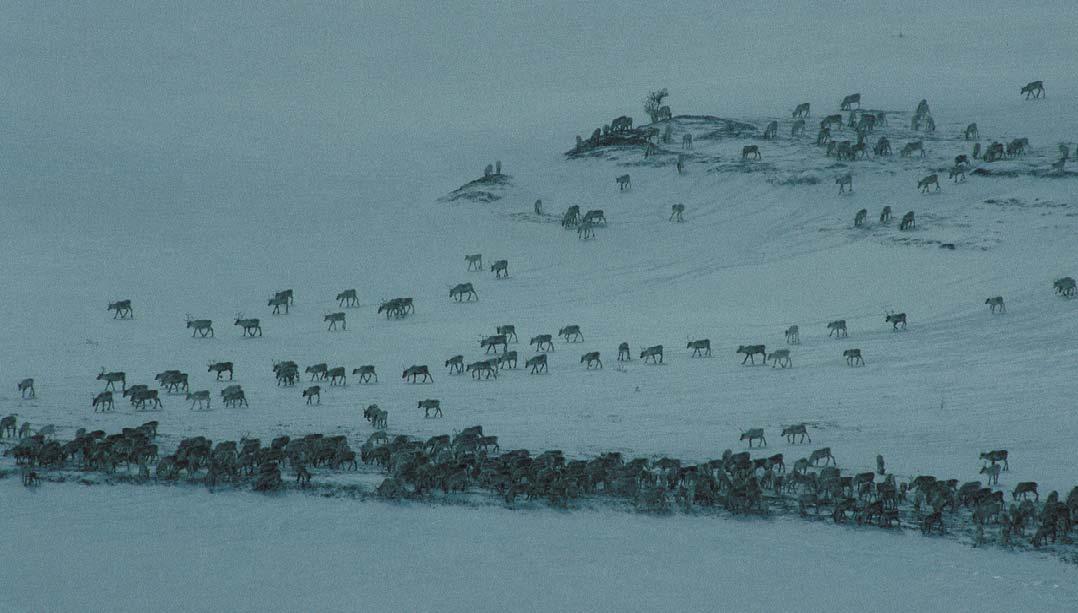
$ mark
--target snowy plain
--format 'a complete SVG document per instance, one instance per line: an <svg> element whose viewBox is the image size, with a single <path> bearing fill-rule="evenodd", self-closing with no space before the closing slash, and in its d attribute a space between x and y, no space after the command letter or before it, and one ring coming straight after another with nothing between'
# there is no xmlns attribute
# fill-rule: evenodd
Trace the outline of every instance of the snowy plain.
<svg viewBox="0 0 1078 613"><path fill-rule="evenodd" d="M701 461L738 447L740 430L764 426L771 450L792 458L829 445L845 470L872 470L877 453L900 478L928 474L974 480L981 450L1009 448L1012 468L1000 486L1031 480L1064 493L1075 485L1074 302L1054 295L1052 280L1075 272L1076 179L1035 177L1078 132L1073 74L1078 16L1065 3L1003 4L967 15L928 2L905 9L820 3L778 12L736 3L722 9L691 3L667 20L638 19L619 9L611 27L595 25L591 9L563 3L544 7L215 5L5 6L0 49L19 60L0 67L4 232L0 295L9 315L0 331L0 411L70 435L78 427L111 430L159 419L164 447L197 433L216 439L318 432L347 434L358 445L371 431L359 413L371 402L390 410L390 431L425 437L480 423L507 448L558 449L583 458L607 451ZM933 609L933 602L991 611L1075 602L1075 567L1039 556L785 520L746 522L712 518L431 507L155 488L48 485L30 494L5 478L0 524L26 562L0 567L11 610L69 609L100 585L120 583L126 599L86 603L89 608L152 608L180 608L184 570L203 563L208 608L301 608L319 595L329 609L347 608L358 597L399 609L581 609L836 608ZM620 114L643 119L642 96L664 85L675 114L710 114L758 125L780 119L780 138L754 167L736 159L753 137L699 140L685 175L632 151L615 158L566 160L574 139ZM914 137L899 126L923 97L939 123L926 159L867 160L839 169L808 141L788 138L789 112L800 101L813 103L810 126L854 90L872 107L892 112L895 148ZM171 367L192 373L194 389L221 389L203 366L210 360L233 360L252 407L191 413L181 397L165 397L163 412L90 412L100 368L123 370L137 383ZM512 371L490 382L449 376L438 366L452 354L480 357L479 337L508 322L525 338L579 323L586 342L558 345L545 377ZM957 134L975 120L984 141L1029 137L1034 150L1011 177L980 177L922 196L915 182L970 148ZM378 368L380 384L326 390L318 407L303 406L299 388L276 388L269 365L281 359ZM500 158L513 185L493 204L436 200ZM780 347L788 324L802 328L792 370L742 366L733 351L741 343ZM605 210L610 223L589 242L530 212L537 197L553 216L572 204ZM348 310L348 332L328 333L321 321L338 291L355 287L364 306ZM616 346L666 345L665 366L615 365ZM883 205L918 213L918 230L904 235L874 222ZM510 278L465 271L465 252L510 260ZM390 322L374 313L382 298L414 296L416 316ZM787 446L777 430L792 422L810 422L813 447ZM395 374L410 364L431 364L434 385L406 386ZM297 291L294 310L272 317L264 301L287 286ZM246 340L230 323L238 313L263 319L264 337ZM215 319L215 339L191 339L184 315ZM452 304L448 287L467 280L477 285L478 303ZM117 298L133 299L136 319L115 322L103 307ZM415 401L441 398L446 418L425 421ZM882 320L891 309L909 313L909 330L893 334ZM691 360L684 342L711 338L714 357ZM1044 78L1048 98L1026 102L1017 87ZM139 541L141 565L104 552ZM13 383L32 375L39 398L20 401ZM605 369L585 373L579 354L602 350ZM838 197L832 176L854 172L854 194ZM866 367L847 369L841 351L863 348ZM847 319L850 337L827 339L825 323ZM984 298L1004 295L1008 314L989 315ZM273 588L247 595L232 588L267 578ZM686 204L686 223L668 223L670 205ZM613 177L631 172L633 189L619 194ZM853 213L868 208L869 228L852 229ZM858 587L836 600L826 582ZM816 185L781 184L805 173L820 179ZM98 551L104 565L64 553ZM244 560L289 560L244 568ZM357 572L380 567L381 581Z"/></svg>

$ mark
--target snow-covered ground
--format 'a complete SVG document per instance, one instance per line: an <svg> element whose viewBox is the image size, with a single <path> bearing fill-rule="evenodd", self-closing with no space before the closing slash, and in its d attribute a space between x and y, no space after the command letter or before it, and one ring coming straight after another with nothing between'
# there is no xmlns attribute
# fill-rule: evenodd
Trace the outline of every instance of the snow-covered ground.
<svg viewBox="0 0 1078 613"><path fill-rule="evenodd" d="M917 9L849 9L824 3L814 10L780 12L692 5L660 25L625 13L595 29L581 8L374 8L9 7L0 26L0 50L21 60L0 66L0 156L3 162L0 298L8 315L0 331L0 411L69 436L79 427L114 431L155 418L166 450L190 434L217 439L317 432L348 434L356 447L371 432L360 412L372 402L390 411L390 431L428 437L480 423L507 448L558 449L580 457L607 451L698 460L718 457L748 427L765 427L770 451L793 459L829 445L844 470L872 469L878 453L895 474L977 479L978 452L1005 447L1012 455L1002 488L1030 480L1064 493L1074 485L1075 302L1054 295L1052 280L1078 272L1073 237L1078 225L1075 177L1037 177L1078 131L1073 73L1078 15L1064 4L1003 5L971 15L928 4ZM17 609L33 608L26 586L44 590L41 563L73 542L111 551L122 539L159 540L138 565L110 555L71 594L52 583L58 608L109 580L135 573L181 596L183 569L213 560L201 583L219 585L214 596L237 603L229 585L256 577L207 554L234 546L252 558L281 559L309 538L330 548L334 569L311 579L328 605L363 585L420 610L457 589L460 605L514 608L510 595L556 607L602 608L663 606L641 583L671 581L689 609L723 596L723 585L758 585L759 608L791 608L792 592L763 589L792 574L819 573L818 581L799 581L808 610L833 594L821 585L863 583L839 609L955 598L971 603L1066 602L1074 597L1072 570L1032 557L784 521L754 522L396 506L295 496L265 501L253 496L49 484L29 495L5 479L5 523L36 556L0 571L18 578ZM642 121L642 96L663 85L675 114L711 114L763 126L780 119L779 141L699 138L684 176L663 156L645 161L638 151L567 161L574 138L623 113ZM925 158L835 164L810 142L815 123L856 90L867 107L892 112L888 134L896 150L909 139L908 116L920 98L928 99L938 126ZM233 360L251 408L191 412L181 397L166 396L164 411L91 413L99 369L124 370L135 384L171 367L191 373L193 389L221 389L204 368L209 360ZM580 324L586 341L556 346L548 376L505 371L495 382L446 375L440 364L455 353L478 359L480 336L515 323L523 362L528 337ZM915 182L970 149L958 132L975 120L983 143L1029 137L1033 150L1010 177L980 177L922 196ZM299 390L274 386L271 362L377 365L380 384L325 390L320 406L304 406ZM501 158L512 185L493 204L436 201ZM791 323L802 328L792 370L742 366L733 351L740 343L784 347L782 332ZM556 217L569 205L605 209L609 224L588 242L559 227ZM409 548L430 567L422 573L391 556L377 582L354 581L385 548ZM348 331L328 333L322 321L339 291L355 287L364 306L347 310ZM282 563L276 589L250 595L252 607L310 595ZM621 341L667 347L664 366L614 362ZM377 303L395 296L415 297L416 314L398 322L376 315ZM918 230L905 234L875 221L882 206L917 213ZM489 601L469 601L461 589L470 563L487 571ZM466 271L465 253L509 261L509 279ZM789 111L802 100L813 103L808 138L789 139ZM813 446L787 446L778 429L793 422L810 422ZM432 366L434 385L405 385L396 374L413 363ZM185 315L215 320L216 338L193 340L183 324ZM265 300L284 287L297 292L290 315L272 316ZM248 340L231 323L238 313L261 318L265 336ZM449 301L449 286L473 281L481 300L469 305ZM119 298L133 299L135 320L113 320L104 305ZM1026 102L1017 88L1038 77L1046 82L1048 98ZM425 421L415 402L441 398L446 418ZM690 359L687 338L711 338L714 357ZM883 320L891 309L909 314L909 330L893 334ZM584 351L601 351L606 368L588 372L577 362ZM865 368L848 369L840 354L853 346L864 350ZM35 377L38 399L20 401L14 382ZM834 175L853 172L854 194L837 197ZM746 143L760 144L763 160L745 165L737 158ZM827 338L825 323L846 318L849 338ZM984 299L1003 294L1008 314L991 316ZM677 202L686 204L686 223L666 221ZM634 187L619 194L613 178L627 171ZM429 547L464 557L434 564ZM853 214L867 207L869 227L853 229ZM458 582L423 580L440 572L457 573ZM798 175L819 178L819 184L786 184ZM885 550L894 567L872 565ZM531 214L540 197L549 216Z"/></svg>

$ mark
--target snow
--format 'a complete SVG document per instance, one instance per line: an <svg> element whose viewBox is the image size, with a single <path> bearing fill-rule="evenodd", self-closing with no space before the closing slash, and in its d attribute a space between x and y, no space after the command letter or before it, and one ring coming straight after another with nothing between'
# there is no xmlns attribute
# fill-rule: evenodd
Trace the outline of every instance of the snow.
<svg viewBox="0 0 1078 613"><path fill-rule="evenodd" d="M504 447L708 459L738 446L740 430L765 427L769 447L791 460L828 445L846 471L872 470L877 453L900 478L928 474L974 481L980 452L1005 447L1012 457L1000 487L1032 480L1064 494L1073 486L1074 379L1075 302L1053 294L1052 280L1074 273L1075 179L1038 177L1077 128L1072 79L1077 13L1048 2L1029 7L999 3L977 12L819 5L791 11L691 3L659 24L619 5L611 22L578 7L274 7L14 6L0 25L0 51L19 60L0 67L0 150L6 230L0 240L0 298L8 315L0 331L0 411L69 436L79 427L114 431L155 418L166 450L190 434L218 439L316 432L348 434L355 447L371 432L360 412L372 402L388 410L390 431L425 437L481 423ZM512 607L508 598L566 608L657 608L661 585L696 609L740 586L744 608L797 608L791 589L804 592L804 608L861 609L880 598L897 608L954 599L1004 610L1042 597L1047 605L1073 599L1074 569L1032 556L970 550L956 543L776 520L756 523L694 517L647 518L612 512L528 512L194 492L183 488L80 487L47 483L31 495L6 478L1 533L15 535L32 557L12 567L18 610L44 590L65 609L104 583L130 577L128 596L182 602L185 573L197 568L213 602L301 606L315 592L333 609L374 591L398 608L430 608L448 593L470 608ZM685 174L678 177L668 156L566 159L575 138L623 113L643 122L642 96L666 85L675 114L714 115L760 126L778 118L780 140L698 139ZM867 107L889 110L895 159L852 162L854 194L839 197L832 178L844 170L811 144L816 121L857 90ZM479 358L479 338L510 322L518 327L522 367L529 337L579 323L585 343L556 342L548 376L509 372L490 382L449 376L440 366L451 355ZM103 366L144 384L170 367L192 373L192 388L213 390L214 410L192 413L181 397L166 396L161 412L90 412ZM921 196L915 182L970 149L958 132L976 120L984 143L1027 136L1034 148L1013 177L979 177ZM271 362L378 367L379 385L324 389L320 406L305 407L300 390L274 386ZM752 342L780 348L790 323L802 329L791 370L742 366L733 349ZM438 202L499 158L511 180L497 202ZM913 107L926 97L938 125L925 160L897 158ZM232 360L251 407L223 410L206 362ZM609 223L587 242L558 226L557 216L573 204L605 210ZM338 562L302 583L289 559L304 542L322 543ZM135 536L152 542L136 564L110 554L97 566L59 554L113 548ZM664 366L614 362L621 341L667 348ZM354 286L363 306L347 310L348 332L326 332L322 316L338 310L334 295ZM416 315L395 322L374 314L382 298L414 296ZM510 261L510 278L466 271L465 253ZM875 223L882 206L918 214L914 233ZM789 111L806 99L813 104L805 140L789 140ZM411 364L430 364L434 385L404 385L396 374ZM272 316L264 301L285 287L297 292L290 315ZM216 337L193 340L183 324L185 315L215 320ZM238 313L261 318L265 336L248 340L231 323ZM813 445L787 445L779 428L809 422ZM475 283L478 303L453 304L447 290L461 281ZM60 587L42 565L57 559L82 581ZM135 320L113 321L105 304L132 298ZM685 342L710 337L715 357L692 360ZM415 402L440 398L446 418L426 421ZM1026 102L1017 88L1043 78L1048 98ZM892 333L883 316L893 310L909 314L909 330ZM39 398L20 401L14 382L34 376ZM843 317L850 327L847 339L826 338L825 323ZM867 366L851 370L840 356L850 346L863 349ZM578 357L601 350L605 369L586 373ZM280 565L276 572L233 565L253 555ZM738 157L745 143L760 144L763 160L745 165ZM267 591L235 592L269 574L282 578ZM1004 295L1009 313L992 316L983 300ZM668 223L670 205L684 202L686 223ZM619 194L613 177L631 173L633 189ZM853 214L867 207L869 227L852 229ZM717 568L726 573L720 583L699 570ZM540 197L548 218L531 213ZM818 184L783 184L810 175ZM354 569L381 568L373 579Z"/></svg>

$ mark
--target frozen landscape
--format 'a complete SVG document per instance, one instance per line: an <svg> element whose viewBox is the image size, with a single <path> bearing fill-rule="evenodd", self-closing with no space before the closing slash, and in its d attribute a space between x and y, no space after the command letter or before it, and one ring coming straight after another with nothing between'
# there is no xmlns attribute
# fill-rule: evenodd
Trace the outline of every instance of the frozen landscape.
<svg viewBox="0 0 1078 613"><path fill-rule="evenodd" d="M1047 2L960 12L931 3L873 9L826 2L784 11L748 4L689 3L673 16L619 5L600 24L594 7L179 5L5 7L0 25L0 75L3 232L0 295L8 314L0 331L0 413L66 442L81 428L116 433L154 419L161 455L173 453L183 438L344 436L356 453L374 431L362 411L374 403L388 412L387 435L427 439L478 425L505 450L561 450L567 460L588 460L607 453L694 465L749 450L741 432L762 427L768 443L753 458L784 454L786 465L828 446L844 476L875 471L877 454L899 484L923 475L986 483L980 453L1006 448L1010 461L997 486L1009 506L1018 483L1037 482L1040 501L1075 488L1075 300L1053 290L1055 280L1078 273L1078 160L1053 170L1063 144L1078 157L1078 89L1073 80L1078 12ZM1070 609L1078 599L1078 552L1066 538L1034 550L1032 524L1007 547L993 523L977 545L969 508L945 512L946 535L923 537L909 497L898 528L832 524L830 505L820 517L799 518L796 494L770 498L768 515L678 505L671 490L666 511L591 493L557 505L521 498L511 503L474 484L465 492L384 500L374 493L387 471L361 462L355 471L310 466L312 488L297 487L293 465L281 465L282 490L253 493L254 477L209 488L198 478L144 479L123 463L112 473L38 467L38 485L24 489L11 456L0 458L0 529L13 556L0 566L1 610L266 610L388 608L395 610L1001 610L1040 606ZM866 141L889 138L895 155L840 161L815 143L819 122L853 92L888 119ZM169 368L189 373L191 390L210 390L210 410L193 410L183 394L160 392L163 408L138 412L117 391L114 411L93 411L101 370L126 372L126 384L148 384ZM625 114L646 128L645 95L668 87L670 143L579 148L575 140ZM479 341L507 323L517 328L519 365L483 381L442 367L450 356L487 360ZM1028 151L991 164L971 157L963 183L947 179L956 155L1024 137ZM742 364L737 347L758 344L791 351L792 368ZM560 221L573 205L605 212L606 221L586 241ZM541 333L555 336L547 373L531 375L524 365ZM315 363L346 367L347 386L309 381L302 369ZM408 296L416 311L398 319L376 312L384 300ZM278 386L271 366L287 359L299 364L301 382ZM430 365L433 384L410 384L397 374L412 365ZM935 132L910 129L920 100L930 104ZM273 314L267 300L288 287L296 295L286 314ZM222 407L220 391L241 384L249 406ZM805 135L793 137L791 110L810 101ZM788 443L782 427L804 423L813 443ZM472 283L479 300L456 302L448 293L459 283ZM115 320L105 305L130 298L135 316ZM213 320L213 337L193 337L187 318ZM503 175L456 191L499 159ZM247 338L233 320L259 317L263 335ZM216 381L208 363L232 361L233 380ZM417 401L439 399L444 416L426 419ZM1018 88L1043 79L1046 96L1028 100ZM639 352L663 344L663 364L644 364ZM351 371L371 363L379 382L363 385ZM688 341L707 338L713 355L693 358ZM329 331L324 316L344 311L348 329ZM353 287L360 304L343 309L334 296ZM935 172L941 189L921 194L917 181ZM578 324L584 340L569 343L555 333ZM827 323L845 319L848 337L829 337ZM860 348L865 366L849 367L842 352ZM586 369L581 354L599 351L603 369ZM918 139L926 154L902 157L899 148ZM904 331L884 321L892 312L908 315ZM321 384L319 402L307 405L301 392ZM15 390L24 378L34 378L35 398ZM788 346L783 331L797 324L801 343ZM853 192L840 194L835 179L848 172ZM509 276L497 279L489 265L506 259ZM469 271L464 255L478 253L486 266ZM990 311L986 298L1003 296L1006 313ZM915 228L897 229L906 211L916 212ZM629 344L632 361L616 360L621 342ZM674 204L684 204L684 222L670 221ZM962 132L975 121L980 137L967 141ZM754 144L761 159L741 159ZM778 137L761 138L772 120Z"/></svg>

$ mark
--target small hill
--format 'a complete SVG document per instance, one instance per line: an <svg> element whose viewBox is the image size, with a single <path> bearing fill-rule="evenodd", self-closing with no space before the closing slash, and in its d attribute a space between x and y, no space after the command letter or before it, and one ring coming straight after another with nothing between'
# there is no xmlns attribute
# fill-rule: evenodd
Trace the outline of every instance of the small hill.
<svg viewBox="0 0 1078 613"><path fill-rule="evenodd" d="M454 202L462 200L473 202L494 202L502 199L506 190L512 186L511 176L504 174L491 174L469 182L437 200L441 202Z"/></svg>

